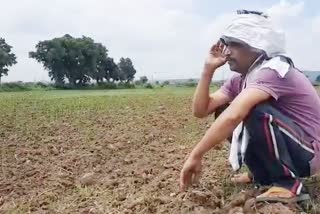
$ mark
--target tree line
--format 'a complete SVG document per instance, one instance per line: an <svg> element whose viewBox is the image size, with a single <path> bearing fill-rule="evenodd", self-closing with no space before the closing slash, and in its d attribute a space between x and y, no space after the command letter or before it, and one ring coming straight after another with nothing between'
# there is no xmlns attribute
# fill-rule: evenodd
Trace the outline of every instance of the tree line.
<svg viewBox="0 0 320 214"><path fill-rule="evenodd" d="M29 52L29 57L42 64L47 71L50 78L58 86L69 84L76 87L79 86L83 86L93 81L94 81L98 84L105 82L109 83L120 82L129 83L133 81L136 71L130 58L121 57L117 64L108 54L108 49L100 43L96 43L92 38L84 36L78 39L67 34L61 37L55 38L49 40L39 41L35 47L35 51ZM12 53L12 46L8 45L4 39L0 37L0 81L2 76L7 75L9 70L9 67L17 63L17 59L14 53Z"/></svg>

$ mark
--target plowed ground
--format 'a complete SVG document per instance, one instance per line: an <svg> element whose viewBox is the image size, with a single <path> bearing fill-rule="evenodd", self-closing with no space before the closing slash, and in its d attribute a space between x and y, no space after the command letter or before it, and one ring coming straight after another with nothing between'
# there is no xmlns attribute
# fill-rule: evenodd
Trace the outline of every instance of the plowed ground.
<svg viewBox="0 0 320 214"><path fill-rule="evenodd" d="M253 186L235 186L229 181L232 173L227 161L228 143L224 143L220 148L209 153L204 161L204 170L200 184L191 188L185 193L179 193L178 184L179 173L186 155L201 138L214 118L201 120L193 118L191 114L191 105L193 89L179 89L134 90L114 92L96 91L84 92L80 91L62 92L64 91L9 93L1 93L0 98L0 149L1 153L0 166L0 213L229 213L246 213L247 208L243 209L245 201L249 199L248 193L241 193L241 190L251 190ZM265 213L293 213L301 208L296 205L283 206L282 204L259 204L250 207L256 212ZM315 197L318 191L316 184L313 189ZM317 206L313 203L308 212Z"/></svg>

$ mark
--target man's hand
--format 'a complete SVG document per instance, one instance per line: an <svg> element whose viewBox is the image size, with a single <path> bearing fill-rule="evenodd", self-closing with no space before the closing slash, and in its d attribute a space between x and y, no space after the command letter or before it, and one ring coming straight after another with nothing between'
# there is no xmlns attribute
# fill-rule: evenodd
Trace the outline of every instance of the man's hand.
<svg viewBox="0 0 320 214"><path fill-rule="evenodd" d="M200 141L194 148L190 154L182 169L180 177L180 187L183 192L192 182L198 179L201 171L201 160L205 153L217 145L221 144L227 137L232 135L233 130L237 127L238 124L246 118L251 110L258 104L263 103L271 98L271 95L263 90L254 87L250 87L245 89L232 101L230 105L215 121L207 131L203 138Z"/></svg>
<svg viewBox="0 0 320 214"><path fill-rule="evenodd" d="M219 41L214 45L213 45L205 62L205 65L206 69L212 72L213 72L218 68L225 64L227 61L227 59L224 53L223 53L225 46L221 41Z"/></svg>
<svg viewBox="0 0 320 214"><path fill-rule="evenodd" d="M196 157L191 154L190 155L184 164L180 174L180 191L184 191L193 183L198 182L201 172L202 168L201 157Z"/></svg>

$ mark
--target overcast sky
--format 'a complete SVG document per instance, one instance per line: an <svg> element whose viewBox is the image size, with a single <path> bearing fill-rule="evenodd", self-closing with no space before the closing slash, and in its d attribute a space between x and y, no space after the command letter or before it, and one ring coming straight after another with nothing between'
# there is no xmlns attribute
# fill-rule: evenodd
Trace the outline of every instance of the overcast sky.
<svg viewBox="0 0 320 214"><path fill-rule="evenodd" d="M287 39L287 52L293 59L298 68L308 70L320 70L320 60L318 52L320 48L320 1L316 0L301 1L249 0L227 0L223 1L203 0L49 0L2 0L2 9L0 15L1 36L13 47L13 51L17 56L18 63L10 69L8 76L3 78L4 81L36 81L49 80L47 73L39 63L32 59L28 59L28 52L34 50L35 44L39 41L62 36L67 33L75 37L84 35L92 37L95 41L103 43L109 51L109 55L118 61L120 57L128 57L132 59L137 71L136 77L146 75L150 79L199 78L204 59L210 46L217 40L225 27L230 23L230 19L237 9L245 9L267 11L278 25L282 27L286 33ZM219 78L228 76L228 67L224 66L216 75Z"/></svg>

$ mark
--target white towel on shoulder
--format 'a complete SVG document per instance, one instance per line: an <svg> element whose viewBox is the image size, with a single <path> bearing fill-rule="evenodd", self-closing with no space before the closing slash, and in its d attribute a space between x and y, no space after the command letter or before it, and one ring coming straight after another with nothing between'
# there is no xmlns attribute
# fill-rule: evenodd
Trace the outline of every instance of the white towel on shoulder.
<svg viewBox="0 0 320 214"><path fill-rule="evenodd" d="M236 171L241 168L242 164L244 161L245 154L249 140L249 135L247 129L244 127L242 126L244 125L242 121L236 128L233 133L232 138L231 147L229 157L229 161L234 171ZM242 137L241 135L242 132Z"/></svg>

